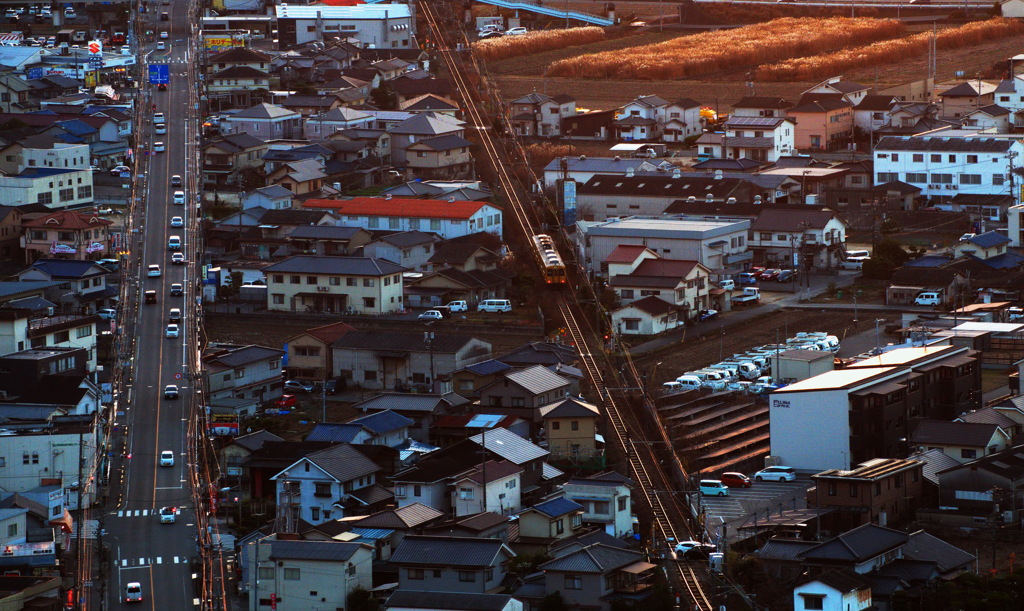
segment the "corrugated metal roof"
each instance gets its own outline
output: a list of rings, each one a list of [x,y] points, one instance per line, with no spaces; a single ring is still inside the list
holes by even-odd
[[[546,480],[550,480],[555,479],[564,475],[564,473],[555,467],[545,462],[542,466],[542,479]]]
[[[390,410],[382,411],[360,417],[350,421],[349,424],[357,424],[366,428],[376,434],[386,433],[408,427],[414,425],[414,420]]]
[[[518,371],[507,374],[505,379],[519,385],[528,392],[535,395],[545,393],[569,386],[570,381],[540,365],[535,365]]]
[[[391,537],[394,532],[392,529],[370,528],[356,527],[351,529],[351,532],[359,535],[360,540],[373,541]]]
[[[389,393],[383,393],[364,401],[354,404],[353,408],[366,411],[373,410],[392,410],[399,411],[432,412],[439,408],[447,405],[445,398],[437,394]]]
[[[377,528],[408,529],[436,520],[444,516],[442,512],[421,503],[413,503],[396,509],[380,511],[355,522],[352,524],[364,528]]]
[[[483,446],[488,450],[509,461],[519,465],[547,456],[550,453],[527,440],[504,428],[498,428],[468,438],[475,443]]]
[[[339,482],[345,482],[369,475],[381,470],[381,467],[356,450],[351,445],[342,444],[309,454],[306,459],[319,467]]]
[[[349,560],[359,549],[363,548],[364,544],[352,542],[322,541],[290,540],[286,541],[274,540],[270,542],[271,550],[270,558],[274,560],[284,559],[318,560],[339,562]]]
[[[539,412],[542,418],[585,417],[600,417],[600,410],[596,405],[590,404],[575,398],[565,398],[553,403],[540,407]]]
[[[538,568],[546,572],[551,571],[575,573],[606,573],[644,559],[640,553],[628,550],[616,548],[601,544],[594,544],[556,559],[541,564]]]
[[[407,566],[436,566],[478,568],[497,565],[501,563],[500,554],[512,558],[516,555],[500,539],[483,539],[464,537],[410,535],[405,537],[391,557],[391,564]]]

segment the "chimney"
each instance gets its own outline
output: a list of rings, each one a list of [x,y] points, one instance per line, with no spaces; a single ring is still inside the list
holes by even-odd
[[[634,167],[630,167],[626,169],[625,177],[633,177],[634,175]]]
[[[727,204],[732,205],[737,203],[737,201],[735,197],[729,197],[726,202]]]
[[[716,180],[720,180],[723,178],[723,174],[722,170],[716,170],[715,172],[714,179]]]
[[[697,201],[696,198],[696,197],[691,195],[687,198],[687,202],[695,203]]]
[[[677,179],[681,178],[681,169],[677,167],[673,169],[672,177],[673,179]]]
[[[755,195],[753,203],[755,205],[760,205],[763,203],[762,200],[762,196],[760,195]]]
[[[714,198],[713,194],[709,192],[709,193],[706,194],[706,203],[713,203],[714,199]]]

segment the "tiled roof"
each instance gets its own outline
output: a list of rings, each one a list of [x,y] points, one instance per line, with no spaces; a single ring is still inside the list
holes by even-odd
[[[226,63],[240,63],[269,62],[271,58],[263,53],[248,48],[240,47],[233,47],[229,49],[208,57],[208,61],[213,64]]]
[[[403,248],[431,243],[439,241],[439,238],[435,235],[416,230],[406,231],[389,234],[380,238],[379,240],[398,247]]]
[[[539,104],[550,101],[553,101],[552,98],[544,94],[535,92],[532,92],[508,103],[510,104]]]
[[[287,209],[276,209],[266,210],[259,219],[260,223],[266,225],[287,225],[308,226],[322,222],[324,218],[333,219],[333,215],[328,210],[302,210],[289,208]]]
[[[996,85],[983,81],[978,80],[974,81],[966,81],[938,94],[941,97],[976,97],[980,94],[984,95],[995,91]]]
[[[963,464],[959,464],[939,472],[940,477],[943,473],[964,469],[975,471],[981,470],[989,472],[1003,478],[1014,480],[1021,478],[1024,473],[1024,445],[1018,445]]]
[[[305,458],[322,469],[329,475],[342,483],[354,480],[380,471],[381,467],[347,444],[340,444],[308,454]]]
[[[412,148],[418,146],[422,146],[437,151],[441,151],[452,150],[458,148],[467,148],[472,147],[473,143],[459,135],[450,134],[429,138],[425,138],[405,148]]]
[[[632,263],[641,254],[649,250],[646,246],[640,245],[617,245],[605,259],[605,263]]]
[[[923,151],[978,153],[1006,153],[1014,142],[1010,140],[981,137],[942,137],[938,136],[920,137],[909,137],[885,136],[876,145],[876,151],[895,151],[899,152],[908,151],[914,152]]]
[[[413,528],[438,519],[444,516],[444,513],[426,505],[417,502],[395,509],[381,511],[351,523],[355,526],[365,528],[380,528],[403,529]]]
[[[417,114],[391,127],[388,131],[393,134],[407,134],[427,136],[434,136],[463,131],[465,122],[447,115],[429,112]]]
[[[237,437],[233,440],[232,444],[240,446],[252,452],[259,449],[268,441],[283,441],[282,438],[265,430],[260,430],[255,432]]]
[[[640,158],[633,158],[595,157],[582,156],[578,157],[555,158],[544,167],[544,172],[560,172],[562,159],[566,159],[569,172],[589,172],[605,174],[624,174],[631,168],[634,172],[645,171],[654,171],[657,165],[648,160]]]
[[[934,420],[920,420],[911,437],[911,445],[951,445],[986,448],[999,427],[995,424],[985,423],[951,422]]]
[[[441,610],[446,611],[500,611],[508,605],[513,596],[506,594],[484,594],[478,593],[396,590],[387,600],[384,607],[388,609],[413,609],[425,611]]]
[[[237,119],[247,119],[251,118],[258,119],[273,119],[285,117],[292,117],[297,118],[301,116],[296,112],[276,105],[266,103],[262,103],[255,106],[243,110],[228,117],[228,120]]]
[[[404,272],[406,268],[386,260],[366,257],[347,257],[304,255],[296,255],[265,268],[265,273],[303,273],[354,276],[383,276]]]
[[[287,540],[272,540],[270,544],[271,552],[269,557],[273,560],[289,559],[296,560],[317,560],[339,562],[346,562],[360,549],[366,547],[362,544],[350,542],[327,541]]]
[[[993,230],[978,234],[967,239],[967,241],[980,247],[985,248],[990,248],[1011,243],[1013,241],[1005,235]]]
[[[486,202],[458,201],[454,202],[435,200],[368,197],[356,197],[349,200],[310,199],[303,203],[304,208],[336,210],[340,214],[350,216],[377,216],[415,218],[435,218],[467,220],[484,207]]]
[[[795,232],[800,231],[800,225],[804,223],[806,227],[814,229],[823,229],[836,215],[834,211],[827,209],[801,211],[797,210],[774,210],[766,207],[750,225],[750,231],[786,231]]]
[[[66,229],[91,229],[103,226],[111,225],[112,221],[106,220],[94,215],[86,214],[70,211],[60,211],[22,222],[23,227],[35,228],[40,227],[46,227]]]
[[[353,405],[353,409],[368,410],[387,410],[423,412],[430,412],[450,406],[466,404],[467,400],[451,392],[445,395],[420,393],[383,393]]]
[[[539,565],[538,568],[543,571],[552,571],[572,573],[591,573],[604,574],[643,560],[643,556],[639,552],[607,546],[602,544],[595,544]]]
[[[668,104],[668,101],[656,95],[647,95],[645,96],[638,96],[633,101],[647,106],[654,107],[664,106]]]
[[[509,517],[492,512],[483,512],[459,518],[456,518],[453,523],[456,526],[479,532],[503,525],[507,525],[509,521]]]
[[[521,465],[547,456],[550,453],[507,429],[501,428],[496,428],[469,438],[470,441],[478,445],[482,445],[489,451],[508,461]]]
[[[491,359],[465,367],[466,370],[478,375],[485,376],[490,375],[511,369],[511,366],[504,363],[496,359]]]
[[[76,279],[91,276],[108,274],[109,270],[101,266],[94,261],[66,259],[38,259],[30,267],[45,273],[54,279]]]
[[[359,233],[365,231],[360,227],[339,226],[325,225],[301,225],[294,228],[289,234],[289,238],[295,239],[326,240],[349,240]]]
[[[895,271],[890,282],[891,285],[904,286],[940,287],[944,288],[950,285],[958,275],[954,270],[948,269],[920,267],[901,267]]]
[[[559,497],[535,505],[529,509],[535,510],[551,518],[556,518],[571,513],[584,510],[583,506],[576,502],[566,497]]]
[[[582,418],[591,417],[600,417],[600,410],[596,405],[590,404],[575,398],[566,398],[538,408],[541,418],[569,418],[578,417]]]
[[[905,544],[908,538],[906,534],[892,529],[868,523],[841,534],[836,537],[807,549],[799,554],[802,559],[839,560],[843,561],[862,562],[868,560]]]
[[[819,544],[817,542],[789,539],[772,538],[762,545],[762,547],[755,552],[756,557],[766,560],[776,560],[797,562],[801,561],[799,554]]]
[[[262,346],[253,345],[243,347],[230,349],[222,353],[216,352],[208,354],[203,359],[206,364],[219,364],[223,366],[232,368],[266,359],[283,356],[284,351]]]
[[[569,364],[575,363],[579,357],[575,347],[549,342],[532,342],[513,350],[498,358],[503,362],[513,366],[519,366],[531,364],[553,365],[558,363]]]
[[[823,573],[816,576],[805,579],[802,583],[807,583],[817,581],[829,586],[843,594],[871,588],[870,582],[865,578],[850,570],[837,570]]]
[[[783,123],[791,120],[784,117],[763,117],[741,116],[730,116],[725,123],[725,128],[734,127],[759,127],[774,128]],[[729,138],[731,144],[734,138]]]
[[[874,94],[864,96],[854,109],[864,111],[888,112],[892,107],[895,97],[890,95],[883,95]]]
[[[496,565],[500,562],[499,555],[503,553],[510,557],[516,556],[500,539],[482,539],[462,537],[407,535],[391,557],[391,563],[403,566],[432,566],[477,568]]]
[[[313,337],[323,342],[329,346],[346,334],[355,330],[353,327],[344,322],[339,322],[308,329],[303,333]]]
[[[1016,422],[998,410],[991,407],[984,407],[977,410],[973,410],[965,413],[960,416],[956,420],[961,422],[994,424],[1005,429],[1010,429],[1016,425]]]
[[[379,503],[384,503],[393,504],[394,498],[393,492],[379,483],[374,483],[373,485],[352,491],[350,494],[350,498],[366,506],[375,505]]]
[[[563,388],[569,385],[568,380],[539,365],[536,365],[507,374],[504,379],[520,386],[529,393],[536,395]]]
[[[903,549],[904,557],[916,560],[923,560],[935,562],[940,572],[945,573],[957,569],[968,568],[975,556],[924,531],[918,531],[911,534],[907,543]]]
[[[458,352],[474,339],[470,336],[459,334],[437,333],[429,345],[424,339],[423,333],[414,331],[378,331],[356,330],[346,334],[331,345],[336,348],[343,348],[356,350],[416,352],[453,353]]]
[[[962,464],[958,460],[945,454],[941,449],[936,448],[922,452],[916,452],[909,457],[923,463],[922,472],[923,477],[937,486],[939,482],[938,473],[942,471],[960,466]]]
[[[489,460],[482,466],[473,468],[460,477],[456,478],[456,482],[463,479],[468,479],[478,484],[490,483],[523,472],[523,468],[508,461],[502,460],[497,461],[493,460]]]
[[[242,65],[240,66],[232,66],[210,75],[210,80],[221,79],[252,79],[269,78],[270,75],[267,72],[247,66]]]
[[[67,375],[51,375],[41,376],[36,384],[18,397],[18,403],[27,404],[43,404],[69,406],[75,406],[80,402],[89,389],[85,386],[83,377]]]
[[[405,428],[413,425],[414,421],[406,417],[391,410],[383,410],[351,420],[348,424],[357,424],[364,427],[375,434],[381,434]]]

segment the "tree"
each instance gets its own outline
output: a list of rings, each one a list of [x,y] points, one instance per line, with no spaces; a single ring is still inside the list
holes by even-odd
[[[546,595],[541,601],[540,607],[540,611],[566,611],[567,607],[559,590]]]
[[[372,103],[381,110],[395,110],[398,105],[398,96],[390,82],[383,81],[380,86],[372,90],[370,95]]]
[[[377,611],[379,607],[379,603],[371,592],[359,586],[354,589],[349,595],[347,603],[347,607],[349,611]]]
[[[884,239],[876,245],[870,258],[864,261],[861,273],[868,278],[887,280],[891,278],[896,269],[911,259],[912,255],[903,249],[899,243],[891,239]]]

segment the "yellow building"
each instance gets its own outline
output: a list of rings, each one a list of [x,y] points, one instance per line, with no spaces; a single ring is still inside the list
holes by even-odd
[[[566,398],[541,407],[539,411],[547,436],[549,451],[553,457],[562,456],[577,458],[589,457],[596,452],[596,431],[597,423],[601,415],[598,407],[575,398]]]

